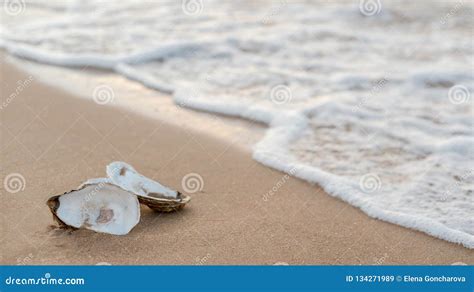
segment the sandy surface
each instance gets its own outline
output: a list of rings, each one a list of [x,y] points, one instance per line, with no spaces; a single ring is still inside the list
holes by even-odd
[[[262,166],[251,159],[250,154],[236,149],[229,143],[133,114],[117,108],[71,97],[67,93],[41,84],[35,79],[27,86],[19,86],[30,77],[3,63],[1,67],[1,175],[3,182],[11,173],[20,173],[25,179],[24,189],[14,193],[8,192],[3,183],[1,187],[1,264],[95,264],[105,262],[113,264],[273,264],[280,262],[291,264],[450,264],[458,262],[474,264],[474,252],[456,244],[446,242],[415,231],[369,218],[359,210],[337,199],[332,198],[317,187]],[[115,159],[128,162],[141,172],[171,187],[182,190],[181,181],[186,174],[197,173],[204,179],[203,191],[192,194],[192,201],[183,211],[171,214],[157,214],[142,206],[142,221],[126,236],[112,236],[84,230],[68,233],[50,227],[53,221],[45,202],[49,196],[73,189],[88,178],[104,176],[104,166]],[[281,185],[273,195],[264,197],[275,185]]]

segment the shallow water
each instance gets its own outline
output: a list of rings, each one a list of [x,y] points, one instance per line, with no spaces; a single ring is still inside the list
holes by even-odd
[[[110,70],[158,91],[171,94],[177,105],[263,122],[269,126],[265,136],[254,148],[254,158],[262,163],[321,185],[331,194],[359,207],[371,216],[426,232],[437,237],[474,248],[473,107],[473,3],[466,1],[455,2],[413,1],[390,2],[386,1],[274,1],[238,4],[228,1],[190,1],[181,2],[122,1],[113,5],[104,1],[38,2],[26,2],[17,15],[3,11],[0,45],[13,54],[53,65],[86,66]],[[99,92],[95,99],[107,102],[107,96]]]

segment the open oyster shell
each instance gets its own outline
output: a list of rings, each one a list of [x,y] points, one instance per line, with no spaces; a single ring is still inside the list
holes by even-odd
[[[63,228],[77,229],[83,228],[99,232],[117,235],[126,235],[140,221],[140,209],[137,197],[129,192],[115,185],[105,182],[93,183],[83,184],[79,189],[64,193],[64,194],[51,197],[47,202],[55,220]]]
[[[178,192],[174,190],[162,185],[158,182],[144,176],[139,173],[130,165],[126,163],[117,161],[111,163],[107,166],[106,171],[108,178],[115,184],[129,191],[138,195],[147,196],[150,194],[155,194],[160,197],[173,199],[178,197]]]
[[[136,195],[140,203],[146,205],[154,211],[163,212],[171,212],[180,210],[190,201],[191,197],[183,194],[177,191],[164,186],[159,183],[140,174],[131,166],[123,162],[112,162],[107,167],[107,178],[97,178],[86,181],[83,185],[94,183],[108,183],[113,184]]]

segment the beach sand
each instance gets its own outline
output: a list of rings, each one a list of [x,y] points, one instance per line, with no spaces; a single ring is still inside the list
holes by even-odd
[[[236,148],[230,143],[143,117],[109,105],[99,105],[91,101],[74,97],[64,91],[41,84],[35,78],[26,86],[18,86],[30,78],[28,74],[2,62],[1,70],[2,89],[1,128],[1,172],[2,182],[10,174],[19,172],[25,179],[24,189],[15,193],[7,192],[5,185],[1,185],[1,264],[8,264],[145,264],[257,264],[272,265],[276,263],[299,264],[449,264],[460,262],[474,265],[474,254],[472,250],[405,228],[370,218],[359,210],[327,194],[318,187],[265,167],[252,160],[251,154]],[[182,190],[181,181],[186,174],[197,173],[203,178],[203,190],[192,195],[192,201],[183,211],[169,214],[157,214],[142,206],[142,220],[127,236],[115,236],[84,230],[67,232],[53,228],[54,222],[45,202],[48,197],[71,190],[87,179],[104,176],[106,165],[115,160],[121,160],[129,163],[142,173],[176,189]],[[275,187],[276,191],[272,196],[267,193]]]

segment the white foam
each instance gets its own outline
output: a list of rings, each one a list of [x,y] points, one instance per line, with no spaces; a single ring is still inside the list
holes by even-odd
[[[362,16],[358,6],[345,3],[301,3],[285,2],[256,5],[237,5],[219,1],[207,1],[200,15],[187,15],[173,1],[154,6],[150,3],[131,3],[111,5],[90,1],[66,8],[71,17],[63,17],[45,4],[42,9],[48,10],[48,21],[30,17],[1,31],[0,46],[13,54],[53,65],[72,66],[88,66],[112,70],[156,90],[173,94],[174,101],[181,106],[243,118],[267,124],[269,128],[264,138],[255,146],[253,156],[259,162],[320,185],[330,194],[358,207],[372,217],[415,229],[474,249],[474,214],[472,166],[474,161],[473,149],[472,97],[473,91],[471,26],[473,3],[464,3],[463,9],[453,12],[449,3],[384,3],[382,14],[370,17]]]

